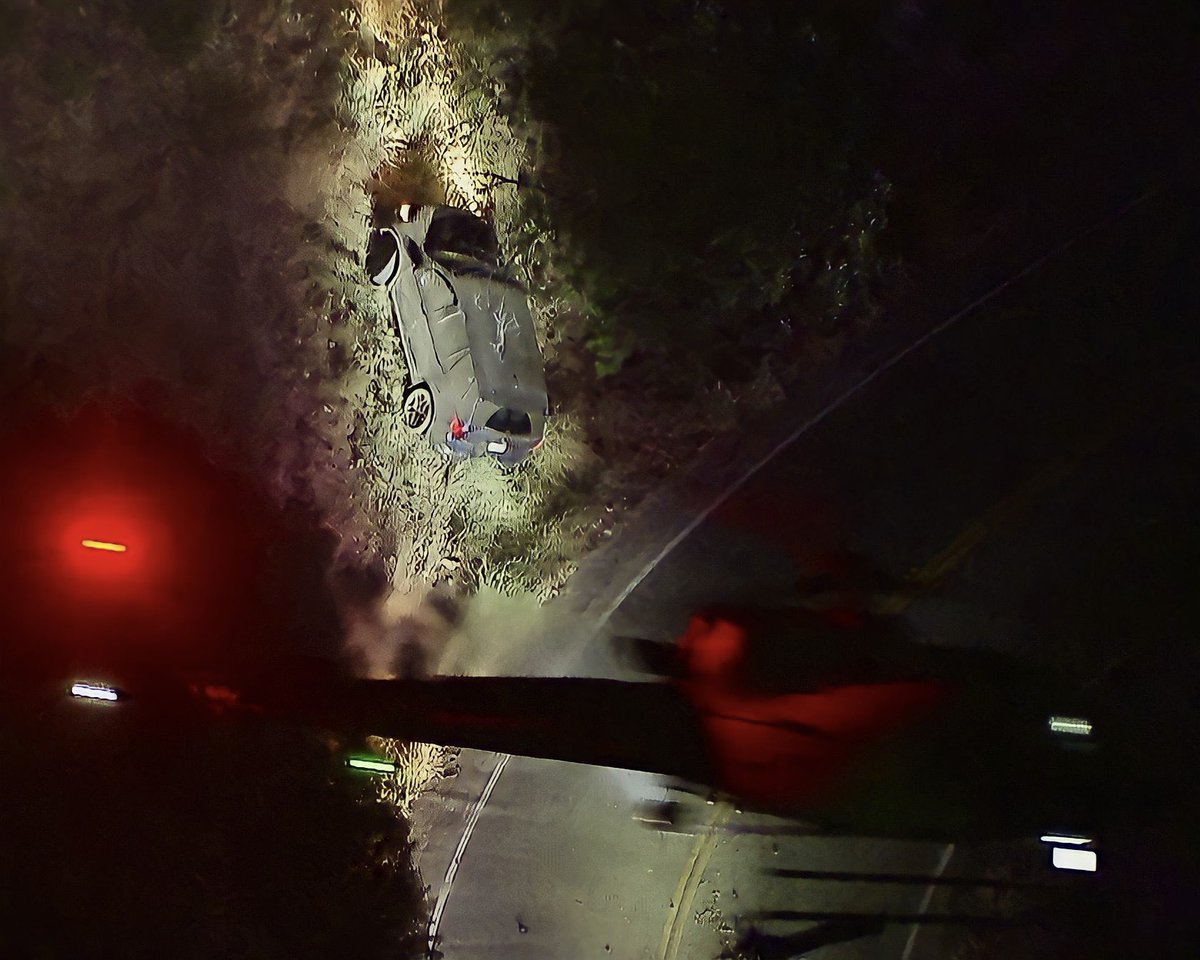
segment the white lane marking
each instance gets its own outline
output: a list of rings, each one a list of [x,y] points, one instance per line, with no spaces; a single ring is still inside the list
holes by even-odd
[[[1051,259],[1066,251],[1080,240],[1119,219],[1136,207],[1157,194],[1157,190],[1151,190],[1067,240],[1060,243],[947,318],[934,326],[914,341],[894,354],[873,371],[851,386],[794,430],[729,486],[698,514],[655,556],[644,567],[605,611],[600,619],[603,624],[660,562],[729,498],[765,466],[800,437],[908,356],[1017,282],[1035,271]]]
[[[510,758],[509,754],[500,754],[498,762],[468,817],[464,830],[446,871],[440,892],[429,920],[427,946],[430,954],[435,950],[440,923],[463,855],[481,814]]]
[[[933,880],[940,879],[951,859],[955,849],[955,844],[951,843],[946,846],[934,874]],[[908,960],[914,948],[920,928],[920,923],[914,923],[905,944],[900,960]],[[932,883],[927,887],[918,910],[918,914],[925,914],[929,907],[936,889],[936,883]]]

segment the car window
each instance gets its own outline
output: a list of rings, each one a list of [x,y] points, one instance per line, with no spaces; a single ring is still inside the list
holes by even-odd
[[[518,281],[509,268],[500,265],[487,263],[466,255],[449,251],[436,250],[438,251],[428,251],[430,258],[453,273],[464,276],[473,276],[497,280],[516,287],[524,291],[524,286]]]
[[[489,417],[485,424],[489,428],[515,436],[529,436],[532,432],[532,422],[528,413],[510,408],[502,407]]]
[[[486,221],[465,212],[441,209],[432,219],[425,238],[424,246],[431,255],[442,253],[460,254],[485,263],[495,263],[498,259],[499,249],[498,240],[493,229]]]

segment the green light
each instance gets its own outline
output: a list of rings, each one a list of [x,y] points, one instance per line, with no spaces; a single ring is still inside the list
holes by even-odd
[[[388,774],[396,772],[397,766],[396,762],[373,757],[350,757],[345,761],[348,767],[373,773]]]

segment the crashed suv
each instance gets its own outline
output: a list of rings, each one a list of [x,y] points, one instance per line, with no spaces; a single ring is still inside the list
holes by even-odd
[[[543,363],[525,289],[501,263],[496,235],[485,221],[463,210],[445,206],[416,207],[404,205],[393,225],[371,231],[365,265],[371,282],[386,289],[394,324],[403,344],[410,380],[402,402],[402,423],[450,458],[490,456],[506,466],[515,466],[541,445],[548,408]]]

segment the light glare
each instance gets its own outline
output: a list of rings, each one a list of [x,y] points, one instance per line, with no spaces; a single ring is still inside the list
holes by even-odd
[[[351,768],[376,773],[396,773],[397,766],[395,762],[376,758],[352,757],[347,759],[346,764]]]
[[[126,552],[128,547],[124,544],[90,539],[83,539],[80,544],[86,548],[96,550],[120,553]]]
[[[1058,869],[1088,872],[1097,872],[1097,855],[1094,851],[1071,848],[1055,847],[1052,850],[1052,866]]]
[[[1053,844],[1065,844],[1081,846],[1093,843],[1090,838],[1072,836],[1054,835],[1044,835],[1040,837],[1041,842]]]
[[[103,685],[81,682],[75,682],[70,689],[71,695],[78,698],[110,702],[119,700],[118,692],[114,689]]]
[[[1092,731],[1092,724],[1087,719],[1058,716],[1051,716],[1049,721],[1050,731],[1057,733],[1063,733],[1081,736],[1089,736]]]

